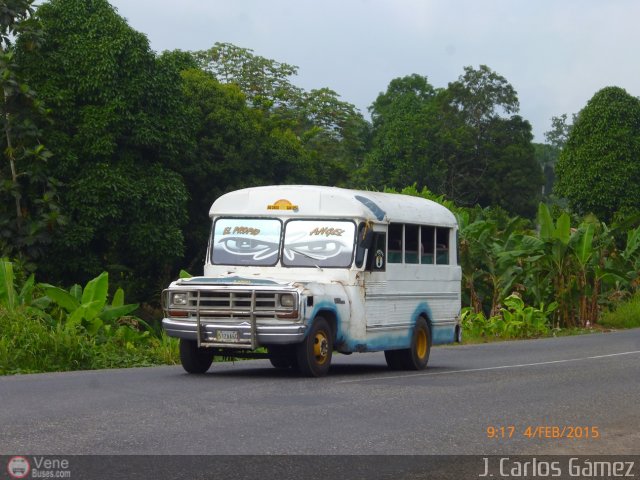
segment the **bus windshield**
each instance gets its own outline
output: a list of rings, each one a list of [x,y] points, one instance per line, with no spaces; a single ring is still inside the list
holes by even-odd
[[[277,219],[225,218],[218,218],[214,223],[212,243],[212,263],[222,265],[272,266],[277,263],[282,225],[281,221]]]
[[[352,261],[355,235],[355,224],[349,221],[323,220],[292,220],[286,223],[285,228],[282,264],[289,267],[349,267]]]
[[[289,267],[348,267],[352,264],[355,234],[355,223],[350,221],[336,220],[291,220],[286,223],[282,251],[282,265]],[[279,219],[251,218],[226,218],[222,217],[215,220],[212,235],[211,259],[213,264],[243,266],[275,266],[280,259],[282,223]]]

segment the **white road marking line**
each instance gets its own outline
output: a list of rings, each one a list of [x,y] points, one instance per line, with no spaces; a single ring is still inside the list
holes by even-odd
[[[469,369],[456,370],[441,372],[407,373],[408,374],[383,376],[339,381],[335,383],[354,383],[378,380],[405,378],[420,376],[432,376],[449,374],[475,372],[515,368],[519,368],[555,364],[581,361],[636,354],[640,354],[640,350],[635,351],[623,352],[618,353],[560,360],[549,361],[525,364],[507,365]]]

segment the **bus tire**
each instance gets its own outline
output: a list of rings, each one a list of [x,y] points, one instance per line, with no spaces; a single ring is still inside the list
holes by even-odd
[[[211,349],[197,347],[197,342],[193,340],[189,340],[181,338],[179,344],[180,357],[181,363],[185,371],[192,374],[203,374],[209,369],[213,361],[214,355],[214,351]]]
[[[320,377],[326,375],[329,370],[331,361],[333,346],[333,333],[329,324],[325,318],[319,315],[315,317],[311,328],[304,341],[296,346],[296,350],[297,368],[302,375],[310,377]]]
[[[429,328],[427,322],[423,317],[419,317],[415,324],[412,336],[411,345],[409,349],[399,350],[404,370],[423,370],[427,365],[431,347],[431,341]]]
[[[287,369],[291,367],[296,367],[297,363],[295,350],[288,345],[277,345],[268,347],[269,359],[272,366],[278,369]]]
[[[402,356],[404,352],[403,350],[385,350],[384,353],[386,362],[388,366],[391,370],[402,370],[404,367]]]

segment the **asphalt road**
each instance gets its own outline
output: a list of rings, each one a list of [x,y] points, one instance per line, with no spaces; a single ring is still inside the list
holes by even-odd
[[[328,378],[303,379],[290,372],[278,371],[262,360],[215,364],[205,376],[187,375],[179,366],[0,377],[0,454],[59,455],[90,454],[541,454],[640,454],[640,329],[628,331],[560,338],[475,345],[437,347],[432,350],[429,368],[422,372],[394,372],[387,369],[383,354],[336,355]],[[565,428],[564,437],[580,432],[581,438],[554,438],[554,427]],[[487,427],[497,428],[497,438],[488,438]],[[528,439],[527,426],[536,434]]]

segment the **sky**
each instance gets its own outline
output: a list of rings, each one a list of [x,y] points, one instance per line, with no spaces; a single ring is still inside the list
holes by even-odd
[[[337,92],[343,100],[353,104],[369,119],[368,108],[392,79],[415,73],[426,76],[433,87],[444,87],[462,75],[465,66],[486,65],[505,78],[517,91],[520,103],[520,115],[532,124],[535,142],[544,142],[544,133],[550,129],[551,117],[578,112],[598,90],[606,86],[620,86],[633,96],[640,96],[640,1],[630,0],[179,0],[109,0],[132,27],[147,35],[152,49],[159,53],[165,50],[205,50],[222,41],[253,50],[255,54],[299,67],[298,75],[290,81],[306,90],[327,87]]]

